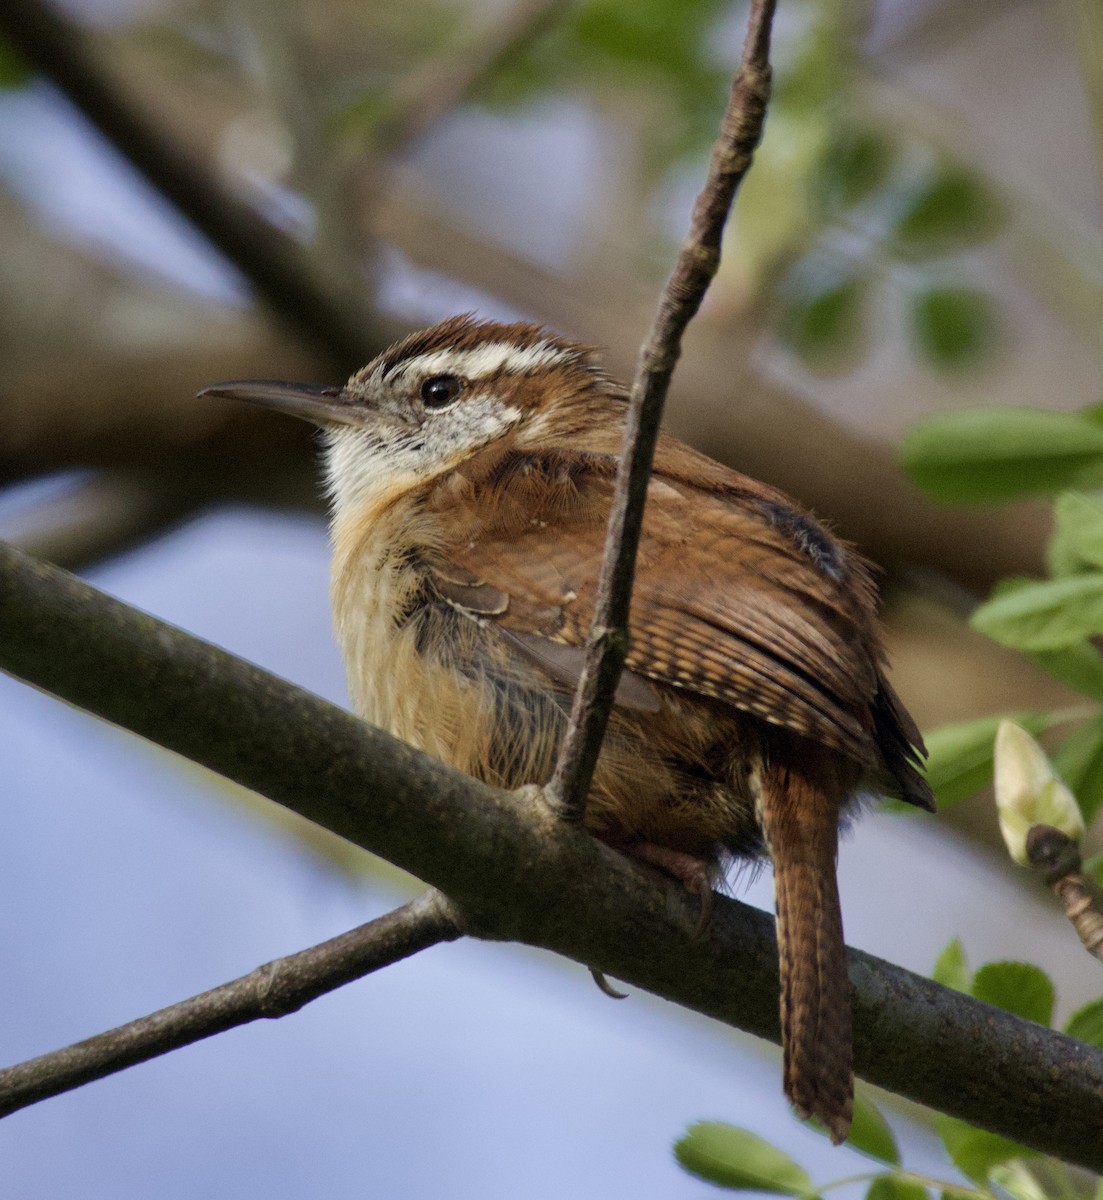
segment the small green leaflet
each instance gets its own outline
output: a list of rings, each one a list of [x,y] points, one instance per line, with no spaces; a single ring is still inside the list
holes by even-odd
[[[1048,1200],[1047,1192],[1022,1161],[1016,1160],[993,1167],[989,1173],[989,1181],[1016,1200]]]
[[[855,1094],[852,1124],[846,1142],[849,1147],[879,1161],[894,1166],[900,1166],[900,1153],[892,1131],[879,1109],[860,1091]]]
[[[918,423],[905,437],[900,452],[903,467],[914,482],[936,499],[949,503],[1001,501],[1027,495],[1052,494],[1067,488],[1103,485],[1103,426],[1082,415],[1022,408],[993,408],[938,414]]]
[[[973,288],[957,287],[930,287],[910,300],[909,319],[911,336],[917,350],[932,367],[946,371],[960,370],[976,364],[996,345],[1000,331],[1000,322],[995,304],[989,296]]]
[[[1029,656],[1038,666],[1057,679],[1092,699],[1103,701],[1103,657],[1087,638],[1059,649],[1034,652]]]
[[[975,998],[997,1006],[1024,1018],[1048,1027],[1051,1023],[1055,998],[1054,987],[1047,974],[1032,963],[1005,961],[985,964],[975,972],[971,986],[971,993]]]
[[[798,1197],[814,1197],[815,1193],[808,1173],[781,1150],[750,1131],[721,1122],[700,1122],[691,1126],[673,1148],[677,1159],[688,1171],[718,1185],[731,1189],[773,1193]]]
[[[994,739],[1003,715],[997,715],[941,727],[924,735],[928,753],[926,776],[940,806],[947,806],[965,798],[991,783],[993,770]],[[1010,717],[1036,736],[1055,723],[1055,718],[1048,713],[1013,713]]]
[[[977,1129],[958,1119],[939,1113],[935,1115],[935,1127],[952,1161],[965,1176],[981,1187],[985,1186],[992,1168],[1012,1160],[1032,1156],[1034,1152],[1023,1146],[1001,1136]]]
[[[866,1200],[929,1200],[929,1194],[926,1188],[905,1174],[899,1173],[887,1173],[876,1177],[871,1183],[866,1194]]]
[[[971,619],[971,624],[977,629],[1003,644],[1025,651],[1048,651],[1066,648],[1103,631],[1103,572],[1095,572],[1033,583],[997,596],[977,609]]]
[[[1103,716],[1087,722],[1069,734],[1052,756],[1053,765],[1075,795],[1086,825],[1090,823],[1103,804]]]
[[[1062,576],[1088,569],[1103,569],[1103,497],[1099,493],[1065,492],[1058,496],[1054,508],[1054,531],[1047,549],[1047,561],[1051,575]]]
[[[1069,1019],[1064,1029],[1067,1034],[1091,1045],[1103,1047],[1103,998],[1090,1002],[1075,1012]]]
[[[945,163],[933,172],[897,224],[894,234],[900,251],[911,258],[929,258],[978,245],[994,234],[1006,220],[1006,209],[980,176],[955,164]]]
[[[936,982],[964,993],[971,995],[972,975],[968,968],[962,944],[959,938],[954,938],[943,950],[936,961],[931,974],[932,979]]]
[[[818,171],[812,182],[815,198],[823,213],[830,217],[861,202],[884,186],[893,163],[894,148],[889,139],[875,129],[846,129],[827,146]]]
[[[830,372],[852,366],[850,360],[859,340],[864,287],[861,277],[850,275],[825,277],[809,269],[798,273],[788,283],[785,289],[787,305],[780,327],[781,340],[812,370]]]
[[[892,1166],[900,1166],[899,1149],[891,1129],[877,1107],[859,1091],[855,1093],[851,1127],[845,1143],[849,1148]],[[801,1123],[827,1137],[827,1131],[815,1118]]]

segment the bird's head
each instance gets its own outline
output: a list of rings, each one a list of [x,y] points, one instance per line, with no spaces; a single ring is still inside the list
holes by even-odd
[[[327,472],[337,514],[354,509],[380,491],[420,487],[496,446],[530,452],[586,442],[601,428],[619,429],[623,390],[605,376],[592,350],[530,324],[504,324],[477,320],[465,313],[408,336],[354,374],[344,387],[323,387],[268,381],[242,381],[212,385],[200,394],[237,398],[303,418],[322,428],[327,446]]]

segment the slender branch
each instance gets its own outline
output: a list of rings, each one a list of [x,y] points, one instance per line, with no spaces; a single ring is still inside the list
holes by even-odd
[[[761,137],[770,88],[769,43],[775,0],[753,0],[740,68],[734,80],[718,138],[712,150],[707,181],[696,202],[689,231],[660,299],[658,311],[640,356],[630,396],[623,443],[584,671],[574,698],[570,719],[550,786],[550,794],[568,818],[580,821],[617,685],[629,648],[628,620],[635,563],[648,484],[666,394],[680,352],[682,335],[698,308],[719,265],[723,230],[735,195]]]
[[[352,312],[348,304],[337,303],[312,278],[302,249],[212,182],[201,165],[191,159],[165,131],[157,129],[100,68],[77,28],[40,0],[6,0],[0,7],[0,30],[38,70],[51,79],[144,176],[207,236],[245,275],[258,294],[286,325],[302,336],[341,371],[349,372],[365,363],[390,338],[378,336],[365,315]]]
[[[1066,916],[1089,954],[1103,962],[1103,915],[1096,906],[1088,882],[1081,872],[1082,864],[1078,843],[1057,828],[1047,825],[1033,825],[1028,832],[1026,847],[1029,864],[1038,871],[1060,900]]]
[[[0,668],[248,786],[430,882],[461,907],[469,933],[543,947],[712,1017],[777,1042],[777,951],[772,918],[758,910],[718,896],[709,931],[696,938],[697,909],[690,899],[558,817],[536,788],[508,794],[478,783],[289,683],[104,595],[66,573],[0,544]],[[1103,1051],[1000,1011],[858,951],[850,951],[857,1071],[865,1079],[1089,1169],[1103,1172]]]
[[[0,1071],[0,1118],[27,1106],[256,1019],[284,1017],[324,994],[440,942],[456,939],[462,931],[449,900],[432,890],[399,909],[319,945],[266,964],[240,978],[73,1045]]]

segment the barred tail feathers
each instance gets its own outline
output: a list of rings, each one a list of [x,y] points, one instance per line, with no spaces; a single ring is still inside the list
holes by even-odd
[[[847,1138],[853,1106],[853,1065],[851,1000],[836,874],[837,835],[840,803],[835,790],[797,768],[773,764],[764,772],[759,813],[774,866],[781,993],[780,1006],[786,1095],[802,1117],[815,1117],[826,1127],[836,1145]]]

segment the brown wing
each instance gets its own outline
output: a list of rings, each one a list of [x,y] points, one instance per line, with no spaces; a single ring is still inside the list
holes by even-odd
[[[877,759],[871,706],[879,685],[869,577],[820,527],[769,491],[726,471],[731,488],[701,487],[667,472],[652,477],[632,606],[629,669],[637,676],[720,701],[831,745],[868,764]],[[577,649],[585,644],[592,613],[613,483],[607,463],[593,470],[560,454],[552,465],[527,459],[524,470],[498,471],[492,484],[470,496],[471,515],[462,541],[446,550],[438,572],[438,588],[451,602],[533,645]]]

